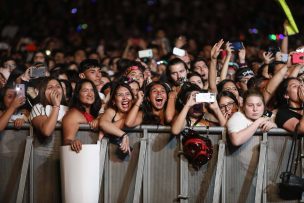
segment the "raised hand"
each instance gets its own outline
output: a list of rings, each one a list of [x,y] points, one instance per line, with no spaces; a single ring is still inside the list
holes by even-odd
[[[227,52],[227,54],[230,54],[234,51],[233,48],[232,44],[228,41],[225,45],[225,48]]]
[[[16,96],[10,105],[10,107],[16,109],[23,105],[25,102],[25,97],[21,96]]]
[[[221,46],[223,45],[224,41],[222,38],[220,41],[215,44],[211,50],[211,59],[212,59],[216,60],[221,51],[222,51]]]
[[[53,90],[50,94],[50,99],[53,106],[60,106],[62,97],[62,92],[55,90]]]
[[[274,59],[273,54],[270,52],[263,52],[263,56],[264,64],[268,64],[267,65],[271,63]]]

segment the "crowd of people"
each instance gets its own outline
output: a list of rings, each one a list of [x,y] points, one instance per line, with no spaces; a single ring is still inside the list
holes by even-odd
[[[42,140],[52,136],[58,122],[62,123],[63,145],[70,145],[73,151],[81,152],[82,142],[76,137],[80,124],[89,124],[92,130],[99,133],[100,138],[107,136],[118,146],[122,153],[128,154],[131,150],[128,133],[125,129],[142,125],[171,125],[172,135],[179,135],[183,130],[196,126],[220,126],[227,127],[231,145],[239,146],[248,141],[258,129],[266,132],[273,128],[280,127],[292,132],[298,127],[299,134],[304,132],[303,106],[304,96],[303,74],[304,58],[304,47],[289,48],[287,34],[279,45],[267,48],[247,46],[240,41],[231,42],[221,39],[217,43],[205,45],[199,52],[193,52],[193,42],[181,34],[171,44],[164,30],[159,29],[154,40],[149,41],[143,38],[129,38],[123,51],[108,56],[104,46],[98,46],[96,50],[77,49],[72,53],[58,48],[58,40],[50,41],[47,47],[31,52],[31,43],[27,44],[22,52],[13,52],[7,48],[1,46],[0,83],[0,131],[4,131],[10,121],[17,130],[29,121],[38,136]]]

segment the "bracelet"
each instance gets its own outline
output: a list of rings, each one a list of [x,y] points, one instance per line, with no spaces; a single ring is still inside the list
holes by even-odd
[[[140,105],[134,104],[134,106],[136,106],[140,108]]]
[[[126,131],[121,137],[122,139],[126,136],[128,135]]]
[[[54,105],[53,108],[59,108],[60,110],[60,106],[56,105]]]

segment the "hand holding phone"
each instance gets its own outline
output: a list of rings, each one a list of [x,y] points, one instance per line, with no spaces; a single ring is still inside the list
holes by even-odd
[[[234,51],[238,51],[242,49],[244,49],[244,47],[243,42],[239,41],[237,42],[232,42],[231,45]]]
[[[179,49],[181,48],[174,47],[173,52],[173,54],[177,56],[182,57],[186,55],[186,51],[183,49]]]
[[[144,50],[138,51],[138,54],[139,58],[153,58],[153,54],[152,49],[148,49]]]
[[[19,97],[25,97],[25,85],[23,84],[16,84],[15,91],[16,89],[16,95]]]
[[[197,94],[196,95],[196,102],[200,102],[211,103],[215,102],[216,96],[216,94],[214,93],[199,93]]]
[[[304,53],[302,53],[298,52],[300,53],[295,53],[291,55],[291,60],[292,64],[304,64]]]
[[[29,73],[31,78],[36,78],[45,77],[46,75],[46,67],[44,66],[40,66],[42,67],[30,67]]]

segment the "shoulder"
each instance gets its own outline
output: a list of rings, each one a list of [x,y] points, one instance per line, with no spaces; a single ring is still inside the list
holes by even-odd
[[[241,112],[237,112],[232,115],[232,117],[228,120],[227,125],[227,129],[229,133],[237,132],[249,126],[249,125],[253,122],[246,118],[246,116]]]
[[[41,103],[39,103],[33,106],[31,111],[30,114],[29,119],[32,120],[36,117],[41,116],[47,116],[45,108]]]
[[[285,122],[287,122],[289,119],[294,118],[300,120],[302,116],[302,115],[299,114],[287,108],[279,108],[276,115],[275,120],[275,121],[278,126],[278,127],[282,128]]]
[[[74,108],[70,108],[72,109],[69,109],[63,118],[63,123],[68,122],[81,123],[86,120],[85,119],[82,113],[76,109]]]

